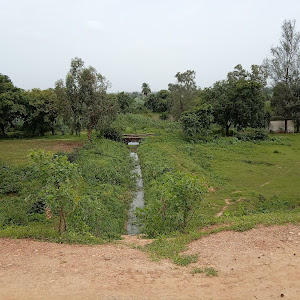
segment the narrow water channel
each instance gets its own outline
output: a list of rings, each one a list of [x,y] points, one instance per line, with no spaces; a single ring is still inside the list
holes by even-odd
[[[134,158],[136,163],[136,166],[133,172],[134,172],[138,175],[136,181],[137,188],[137,192],[131,204],[129,211],[129,217],[127,225],[127,229],[128,235],[135,235],[139,233],[139,229],[138,228],[135,224],[136,220],[136,217],[134,213],[136,208],[143,208],[144,206],[144,195],[143,182],[141,170],[139,163],[139,159],[137,154],[136,152],[132,152],[131,151],[130,156]]]

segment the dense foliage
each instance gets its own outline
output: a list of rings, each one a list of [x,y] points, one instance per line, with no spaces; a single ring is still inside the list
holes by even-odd
[[[258,68],[258,66],[252,66],[252,73],[246,72],[241,65],[238,65],[233,72],[228,73],[228,79],[226,80],[215,83],[213,87],[205,89],[202,93],[202,97],[204,101],[212,106],[214,118],[217,123],[224,128],[226,135],[229,136],[229,129],[233,126],[239,129],[249,127],[260,128],[265,126],[266,116],[264,109],[265,106],[264,101],[263,87],[262,83],[265,79],[263,71]]]
[[[25,110],[26,100],[22,90],[14,86],[12,82],[8,76],[0,74],[0,136],[6,136],[8,129],[13,128],[16,124],[18,120],[23,118],[26,114],[26,108]]]
[[[88,129],[88,138],[91,139],[92,130],[96,129],[101,132],[106,129],[115,118],[119,109],[118,100],[114,97],[110,97],[105,93],[110,84],[105,78],[92,67],[85,67],[83,61],[79,58],[74,58],[71,62],[70,70],[66,77],[65,83],[61,80],[56,81],[54,89],[50,89],[42,90],[35,88],[29,91],[25,91],[14,86],[8,76],[0,74],[0,136],[6,136],[9,131],[14,132],[15,136],[21,132],[25,136],[40,136],[50,131],[54,135],[56,130],[64,134],[68,131],[72,134],[80,135],[82,130]]]
[[[285,119],[285,132],[287,132],[287,120],[292,119],[296,121],[297,125],[297,132],[299,132],[300,122],[300,108],[299,93],[300,85],[299,87],[300,65],[300,32],[297,32],[295,26],[295,20],[284,20],[282,27],[282,31],[279,45],[271,48],[272,57],[265,60],[264,64],[268,71],[270,77],[274,86],[274,96],[272,100],[272,105],[276,115],[279,115]]]
[[[183,112],[191,107],[192,102],[195,97],[197,93],[197,88],[195,80],[196,74],[194,70],[188,70],[182,73],[178,72],[175,76],[177,83],[170,83],[168,86],[169,91],[171,92],[172,104],[172,113],[176,119],[179,119]]]
[[[72,213],[79,198],[77,188],[80,178],[80,174],[77,165],[68,161],[67,156],[53,156],[52,152],[46,153],[42,150],[37,151],[32,151],[29,156],[35,176],[38,177],[34,181],[33,187],[27,200],[31,198],[31,202],[42,204],[50,214],[55,213],[59,214],[59,233],[67,229],[67,216]]]
[[[178,172],[174,173],[167,172],[154,181],[151,187],[151,197],[148,201],[144,209],[140,209],[137,213],[137,215],[142,232],[146,234],[150,237],[154,237],[163,234],[169,234],[175,231],[184,231],[188,224],[192,219],[202,199],[204,191],[205,190],[201,181],[195,176],[188,174]]]
[[[42,90],[38,89],[33,89],[24,93],[28,101],[26,108],[26,116],[27,116],[24,120],[23,128],[27,135],[32,136],[36,136],[43,135],[49,131],[54,135],[57,128],[58,116],[59,112],[58,105],[58,100],[56,95],[53,89]]]
[[[154,112],[164,112],[168,111],[171,107],[172,102],[171,101],[171,93],[167,90],[162,90],[158,92],[147,97],[145,102],[145,106],[150,109]]]
[[[41,151],[31,153],[32,163],[21,167],[11,166],[1,163],[0,168],[0,195],[2,199],[0,203],[0,227],[5,228],[12,226],[35,226],[32,222],[46,228],[53,228],[62,232],[67,229],[63,236],[77,236],[76,241],[81,236],[92,238],[118,238],[125,230],[124,225],[127,218],[127,210],[132,196],[131,191],[135,188],[130,173],[133,167],[133,163],[124,144],[102,139],[88,144],[75,156],[71,154],[66,155],[62,153],[55,155]],[[45,235],[41,238],[48,238],[46,232]],[[37,232],[31,234],[35,236]],[[75,161],[73,164],[70,160]]]
[[[182,127],[183,125],[183,131],[184,135],[188,138],[195,139],[199,139],[205,137],[209,135],[211,131],[211,127],[213,119],[212,110],[211,106],[207,105],[202,105],[201,107],[195,108],[189,111],[184,112],[181,117]]]
[[[71,130],[75,131],[79,136],[83,128],[87,128],[89,141],[91,138],[92,130],[97,128],[100,132],[107,128],[111,122],[116,116],[118,108],[115,99],[107,96],[106,91],[110,84],[103,75],[97,72],[95,68],[91,67],[84,67],[84,62],[79,58],[74,58],[71,62],[71,67],[69,73],[67,74],[65,88],[62,81],[58,81],[56,84],[56,91],[61,98],[61,102],[64,102],[64,108],[67,113],[65,117],[70,124]]]

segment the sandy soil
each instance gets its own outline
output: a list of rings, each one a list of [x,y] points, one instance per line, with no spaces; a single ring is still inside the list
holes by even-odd
[[[179,267],[168,261],[154,262],[150,260],[146,254],[125,244],[146,244],[148,240],[139,240],[134,237],[127,237],[122,244],[93,246],[67,245],[56,244],[25,240],[0,239],[0,300],[19,299],[105,299],[109,300],[126,299],[256,299],[300,299],[300,226],[275,227],[261,228],[242,233],[234,232],[224,232],[205,237],[190,244],[187,254],[198,253],[199,257],[198,262],[187,267]],[[212,266],[219,271],[219,277],[207,277],[203,274],[190,274],[194,267]]]

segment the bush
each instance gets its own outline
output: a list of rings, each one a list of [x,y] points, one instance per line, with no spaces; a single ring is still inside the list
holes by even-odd
[[[2,194],[3,195],[11,193],[17,193],[21,191],[22,187],[22,180],[23,182],[26,176],[26,172],[25,168],[21,167],[19,167],[11,166],[0,161],[0,195]]]
[[[106,139],[102,139],[86,144],[79,154],[78,161],[84,183],[84,190],[82,190],[82,196],[75,208],[69,219],[70,230],[78,234],[82,232],[95,236],[105,238],[117,238],[124,233],[125,227],[124,227],[127,217],[127,210],[132,196],[130,190],[135,187],[135,182],[132,177],[131,172],[134,166],[133,161],[130,157],[127,148],[125,144],[111,141]]]
[[[85,195],[80,201],[76,207],[74,211],[70,216],[69,221],[70,231],[79,234],[91,234],[96,237],[109,238],[118,238],[124,229],[124,222],[120,222],[120,216],[119,218],[113,214],[111,209],[100,200],[101,195]],[[115,208],[119,208],[121,215],[125,207],[120,207],[120,203],[116,197],[114,202]],[[111,196],[109,201],[112,201]]]
[[[253,130],[248,130],[244,132],[238,132],[237,131],[236,136],[239,140],[248,141],[256,140],[259,141],[268,140],[269,138],[268,134],[265,129],[251,129]]]
[[[202,106],[194,109],[183,113],[181,119],[180,118],[182,125],[184,136],[190,139],[200,139],[209,135],[211,131],[211,127],[213,119],[212,113],[212,109],[209,105],[204,105]]]
[[[119,130],[112,128],[108,128],[104,130],[103,135],[105,139],[108,139],[114,141],[121,141],[122,139],[122,134]]]
[[[79,172],[78,166],[69,162],[66,156],[53,155],[51,152],[47,153],[43,150],[36,151],[32,150],[29,157],[30,158],[30,162],[37,175],[36,184],[36,189],[30,191],[27,200],[33,200],[35,204],[38,202],[45,203],[53,213],[59,213],[60,218],[59,227],[59,233],[67,229],[67,215],[72,212],[76,202],[79,199],[77,191],[77,186],[81,178]]]
[[[26,225],[28,222],[27,206],[23,198],[17,197],[8,197],[6,198],[1,200],[0,203],[0,226],[22,225]]]
[[[162,112],[160,116],[158,117],[162,120],[167,120],[168,118],[168,112]]]
[[[198,178],[192,175],[180,172],[174,173],[167,172],[159,178],[153,188],[159,194],[154,196],[144,209],[138,209],[137,212],[138,223],[142,228],[142,232],[146,234],[150,237],[154,237],[161,234],[168,234],[175,231],[184,231],[184,230],[193,217],[193,214],[195,210],[199,205],[204,193],[204,188]]]
[[[154,112],[159,112],[161,113],[166,112],[170,109],[171,105],[171,95],[170,91],[166,90],[162,90],[155,94],[152,94],[146,98],[145,104],[144,104],[147,108],[152,110]]]
[[[74,148],[74,151],[70,152],[59,151],[55,153],[55,155],[60,157],[65,156],[69,159],[67,160],[72,163],[75,162],[79,155],[79,150],[78,148]]]

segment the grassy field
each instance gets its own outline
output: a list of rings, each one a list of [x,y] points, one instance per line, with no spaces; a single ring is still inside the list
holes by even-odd
[[[292,223],[300,223],[300,135],[294,134],[271,135],[269,141],[253,142],[244,142],[233,137],[216,139],[209,142],[200,142],[196,143],[185,141],[177,124],[159,120],[155,120],[150,116],[136,116],[131,116],[131,123],[136,125],[132,128],[123,121],[128,131],[134,128],[134,132],[154,132],[155,136],[142,141],[138,149],[144,181],[146,206],[155,196],[156,190],[160,189],[160,178],[164,173],[178,171],[195,175],[205,183],[208,191],[201,203],[195,216],[186,229],[184,233],[177,232],[172,235],[173,239],[161,237],[146,248],[156,257],[169,258],[179,264],[183,264],[196,258],[182,257],[179,253],[184,250],[187,243],[204,235],[225,230],[231,230],[244,231],[260,225],[268,225]]]
[[[233,138],[223,138],[214,142],[194,144],[190,144],[175,136],[169,136],[165,139],[159,138],[147,142],[146,147],[153,147],[160,157],[165,157],[170,161],[169,165],[184,172],[189,172],[195,174],[200,177],[204,177],[213,192],[210,192],[207,199],[213,200],[215,209],[210,212],[216,214],[221,205],[225,205],[225,199],[230,199],[234,201],[254,198],[259,196],[268,198],[277,196],[282,198],[291,199],[299,199],[300,191],[299,178],[300,180],[300,135],[284,135],[276,136],[276,141],[269,141],[257,143],[249,142],[241,142]]]
[[[161,178],[166,173],[182,172],[190,174],[200,179],[207,191],[194,216],[184,231],[173,232],[171,235],[161,236],[145,249],[155,257],[171,258],[177,264],[188,264],[197,258],[180,255],[187,243],[202,236],[224,230],[232,230],[243,231],[261,225],[300,223],[300,134],[271,135],[269,141],[251,142],[241,141],[234,137],[225,138],[220,137],[207,142],[188,142],[182,137],[180,123],[159,120],[156,115],[120,115],[114,126],[124,133],[152,133],[156,135],[143,140],[137,149],[143,174],[146,206],[155,199],[157,191],[163,188]],[[104,217],[103,222],[98,224],[105,227],[115,218],[119,220],[114,226],[114,232],[123,232],[122,224],[126,219],[126,210],[131,197],[130,191],[133,187],[127,175],[133,163],[129,160],[129,153],[124,144],[108,141],[100,144],[89,150],[88,147],[79,152],[79,162],[88,183],[85,194],[99,186],[101,199],[108,199],[101,203],[109,208],[110,215]],[[3,161],[18,165],[26,162],[28,149],[41,148],[53,151],[70,151],[74,148],[80,148],[86,140],[86,134],[80,137],[62,136],[48,137],[29,140],[0,140],[0,156]],[[120,161],[126,168],[120,168]]]
[[[48,135],[42,137],[30,139],[0,139],[0,159],[7,163],[11,163],[17,165],[23,164],[27,162],[27,157],[29,150],[34,149],[44,149],[47,151],[51,151],[55,153],[60,151],[67,152],[72,152],[74,148],[81,148],[83,144],[87,141],[87,135],[84,133],[79,136],[73,135],[54,135],[56,136]]]
[[[223,215],[240,216],[256,213],[295,208],[300,205],[300,134],[282,134],[270,135],[270,140],[257,142],[241,141],[234,137],[224,138],[220,137],[209,142],[200,142],[196,143],[185,141],[181,133],[180,123],[158,120],[156,115],[148,115],[123,115],[118,119],[117,124],[126,133],[137,133],[154,132],[156,136],[148,138],[142,142],[138,149],[145,183],[146,195],[151,181],[167,171],[179,171],[193,174],[204,180],[209,190],[204,200],[202,214],[209,216],[214,216],[226,205],[225,198],[231,203],[225,211]],[[274,202],[272,207],[265,209],[254,201],[265,202]],[[248,206],[247,210],[241,211],[241,206]]]

